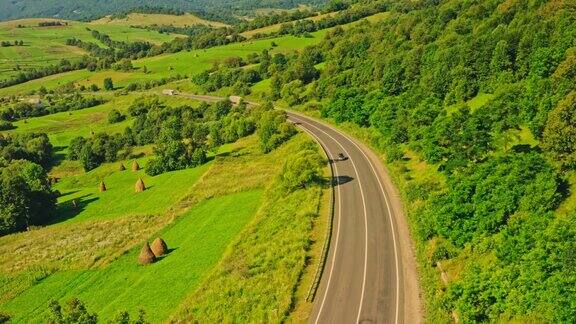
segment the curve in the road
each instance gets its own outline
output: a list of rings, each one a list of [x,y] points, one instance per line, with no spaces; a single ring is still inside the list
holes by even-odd
[[[293,119],[303,122],[323,133],[331,139],[338,145],[348,158],[354,169],[354,172],[359,183],[360,194],[362,198],[363,211],[364,219],[365,239],[363,276],[362,281],[362,286],[357,316],[357,322],[359,322],[361,314],[366,284],[366,275],[368,259],[368,219],[367,214],[366,201],[361,180],[355,163],[347,149],[339,142],[323,130],[302,119],[293,117]],[[326,297],[328,296],[331,285],[331,279],[334,268],[335,258],[333,260],[325,293],[317,315],[315,323],[319,323],[319,320],[325,305]],[[323,142],[314,133],[310,133],[314,136],[321,142]],[[336,251],[339,241],[339,235],[336,240]],[[333,156],[333,152],[329,152],[329,156]],[[341,208],[339,208],[339,213],[341,218]],[[330,160],[334,162],[334,159]]]
[[[349,162],[339,167],[335,165],[333,177],[339,178],[346,172],[356,175],[356,179],[348,177],[351,181],[337,182],[338,190],[337,227],[332,228],[332,237],[336,237],[334,245],[329,247],[327,262],[331,263],[330,267],[323,267],[323,273],[318,288],[323,297],[321,301],[315,303],[313,313],[310,317],[312,323],[404,323],[420,323],[422,319],[418,282],[414,253],[407,224],[403,214],[400,200],[387,172],[379,163],[378,157],[364,146],[330,125],[296,113],[288,112],[289,119],[300,121],[301,127],[318,140],[330,159],[334,161],[335,152],[344,151],[349,158]],[[200,101],[224,100],[220,97],[179,94]],[[356,208],[362,204],[363,217],[359,217]],[[363,265],[361,272],[356,268],[359,264]],[[251,106],[257,106],[257,103],[247,102]],[[358,257],[358,252],[362,252],[363,259]],[[391,197],[392,205],[389,201],[387,197]]]
[[[360,240],[364,242],[363,251],[364,260],[362,274],[354,273],[354,267],[346,263],[353,262],[354,258],[340,253],[341,235],[342,209],[347,207],[342,205],[342,191],[339,187],[338,226],[335,230],[336,238],[331,252],[330,265],[324,274],[323,297],[314,307],[313,323],[328,322],[332,323],[336,322],[349,323],[354,321],[387,322],[399,323],[401,319],[400,281],[401,273],[398,246],[392,213],[386,192],[378,174],[372,162],[361,147],[347,136],[336,130],[324,124],[300,115],[289,113],[289,117],[320,142],[329,157],[334,157],[337,153],[332,150],[337,149],[348,157],[351,166],[356,179],[354,186],[348,189],[348,194],[359,196],[362,205],[363,229],[362,238],[357,238],[359,231],[347,231],[350,237],[347,241],[353,244]],[[369,227],[381,228],[385,217],[368,218],[368,202],[373,211],[380,212],[382,217],[384,207],[387,215],[388,230],[392,241],[389,247],[384,245],[381,233],[369,233]],[[382,251],[393,251],[387,261],[394,264],[392,268],[385,266],[384,257]],[[351,269],[350,273],[340,271],[336,280],[332,278],[339,267]],[[376,266],[369,267],[368,254],[375,256]],[[360,217],[359,213],[349,212],[354,209],[349,209],[347,216],[351,218]],[[368,275],[376,279],[370,287],[366,287]],[[361,284],[361,290],[355,294],[349,292],[355,288],[353,286]],[[359,168],[357,160],[367,169],[363,175]],[[367,200],[365,192],[369,188],[372,200]],[[365,301],[367,289],[373,300]],[[364,178],[369,180],[371,187],[362,184]],[[370,303],[367,312],[363,311],[365,303]],[[339,312],[338,317],[331,316],[330,312]],[[359,252],[353,249],[348,251],[348,255]],[[339,170],[335,169],[335,177],[341,176]],[[355,316],[350,316],[352,309],[356,309]],[[381,277],[382,272],[386,272],[386,278]],[[393,281],[386,284],[386,279]],[[382,201],[381,207],[376,205]],[[369,224],[369,218],[374,222]],[[341,294],[345,296],[339,296],[333,294]],[[333,145],[328,144],[329,140]]]

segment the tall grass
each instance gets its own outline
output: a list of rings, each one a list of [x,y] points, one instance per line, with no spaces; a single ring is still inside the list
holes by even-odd
[[[228,250],[225,258],[200,288],[185,301],[172,320],[188,322],[193,320],[206,323],[227,322],[278,322],[286,319],[294,307],[296,291],[308,259],[311,246],[311,236],[314,224],[318,216],[323,188],[317,185],[291,192],[287,192],[276,178],[268,188],[264,196],[264,202],[253,222],[247,227]],[[298,147],[294,147],[289,158],[305,146],[303,142]]]

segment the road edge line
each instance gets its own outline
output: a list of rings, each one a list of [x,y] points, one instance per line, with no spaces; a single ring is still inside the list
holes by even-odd
[[[320,259],[316,269],[315,275],[307,294],[306,301],[312,303],[315,299],[320,281],[328,259],[329,249],[332,239],[333,226],[335,213],[334,214],[335,198],[335,190],[334,175],[335,177],[333,160],[322,142],[312,134],[307,131],[303,128],[301,128],[303,132],[307,133],[322,149],[326,157],[327,157],[331,175],[330,184],[331,189],[329,207],[329,211],[327,228]]]

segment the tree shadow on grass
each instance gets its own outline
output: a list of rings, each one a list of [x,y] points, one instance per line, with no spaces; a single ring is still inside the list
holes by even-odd
[[[236,148],[232,150],[231,151],[219,153],[214,156],[218,157],[240,157],[248,154],[250,153],[243,148]]]
[[[70,191],[63,194],[59,194],[58,198],[59,197],[60,198],[61,197],[65,197],[76,193],[80,191],[81,190],[72,190],[74,191]]]
[[[61,164],[66,158],[66,147],[64,146],[56,146],[54,147],[53,148],[53,153],[50,165],[52,168]]]
[[[45,225],[51,225],[65,221],[75,217],[83,211],[84,211],[89,204],[98,200],[98,197],[94,197],[90,198],[93,194],[89,194],[58,204],[56,209],[55,214],[51,221]]]

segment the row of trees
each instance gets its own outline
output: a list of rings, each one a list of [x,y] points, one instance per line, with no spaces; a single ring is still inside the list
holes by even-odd
[[[19,102],[0,111],[0,120],[11,122],[32,117],[36,117],[61,112],[79,110],[92,107],[103,104],[106,101],[102,98],[96,97],[89,97],[83,96],[78,93],[60,95],[60,94],[45,95],[41,101],[35,102]]]
[[[256,38],[284,35],[290,35],[301,36],[318,30],[325,29],[350,23],[375,14],[386,11],[388,7],[387,1],[374,1],[343,10],[333,15],[325,17],[319,20],[305,19],[283,23],[278,31],[268,34],[259,34],[255,36]],[[337,9],[342,6],[336,5]]]
[[[207,162],[209,152],[213,152],[223,144],[234,142],[243,137],[253,134],[258,128],[264,152],[269,152],[296,133],[294,127],[286,121],[286,115],[275,112],[270,105],[249,108],[244,103],[234,106],[227,100],[210,105],[205,103],[197,107],[184,106],[178,107],[169,107],[163,104],[158,97],[141,97],[128,108],[128,113],[134,123],[121,134],[114,135],[99,133],[88,138],[80,137],[74,138],[69,145],[67,159],[80,161],[86,171],[92,170],[103,163],[125,158],[131,154],[132,147],[153,144],[155,156],[149,160],[146,172],[151,175],[197,166]],[[112,111],[109,117],[112,122],[117,122],[124,118],[119,111]]]
[[[19,46],[24,46],[24,41],[20,40],[16,40],[12,42],[8,41],[1,41],[0,43],[0,47],[4,47]]]

